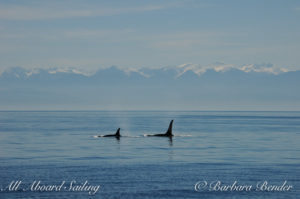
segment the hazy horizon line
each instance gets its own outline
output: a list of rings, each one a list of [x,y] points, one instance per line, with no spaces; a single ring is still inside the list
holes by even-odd
[[[142,110],[133,110],[135,109],[127,110],[98,110],[80,109],[64,110],[60,109],[54,110],[40,109],[42,110],[35,109],[37,110],[32,109],[32,110],[27,109],[25,110],[0,110],[0,112],[300,112],[300,110],[152,110],[148,109]]]

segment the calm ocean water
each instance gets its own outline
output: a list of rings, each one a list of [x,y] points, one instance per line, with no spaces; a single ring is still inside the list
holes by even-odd
[[[0,198],[132,198],[299,198],[300,192],[300,112],[162,112],[140,111],[107,112],[103,111],[71,112],[64,111],[58,112],[0,112],[0,189]],[[271,185],[282,185],[285,181],[294,187],[289,191],[210,191],[205,189],[198,192],[194,189],[195,184],[200,181],[212,182],[220,180],[223,184],[230,185],[235,181],[241,185],[251,185],[255,187],[258,182],[268,181]],[[49,185],[60,184],[64,181],[68,186],[72,180],[76,180],[77,185],[82,185],[86,180],[91,185],[101,185],[99,190],[94,196],[84,191],[71,191],[43,192],[26,190],[9,191],[7,187],[13,181],[22,180],[21,187],[29,188],[33,181],[41,181],[41,184]],[[171,119],[174,119],[173,132],[176,136],[172,139],[161,137],[145,137],[144,134],[164,133]],[[114,133],[119,126],[123,137],[119,140],[112,138],[95,138],[95,136]]]

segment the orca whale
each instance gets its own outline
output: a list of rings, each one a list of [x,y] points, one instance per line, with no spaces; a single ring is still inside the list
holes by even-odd
[[[120,128],[118,128],[115,134],[110,134],[102,136],[105,137],[113,137],[120,138],[121,137],[120,132]]]
[[[149,135],[151,136],[166,137],[173,137],[174,135],[172,133],[173,120],[171,120],[171,121],[168,128],[167,132],[163,134],[159,134]]]

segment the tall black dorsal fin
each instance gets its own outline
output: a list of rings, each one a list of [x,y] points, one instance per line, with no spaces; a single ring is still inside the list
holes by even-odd
[[[172,131],[173,121],[172,119],[169,125],[169,127],[166,133],[164,134],[168,135],[172,135]]]
[[[115,134],[116,136],[120,136],[120,128],[118,128]]]

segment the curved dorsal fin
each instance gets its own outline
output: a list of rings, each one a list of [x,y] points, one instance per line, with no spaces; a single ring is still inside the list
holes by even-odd
[[[115,134],[116,136],[120,136],[120,128],[118,128]]]
[[[169,127],[166,133],[166,135],[172,135],[172,129],[173,121],[172,119],[169,125]]]

